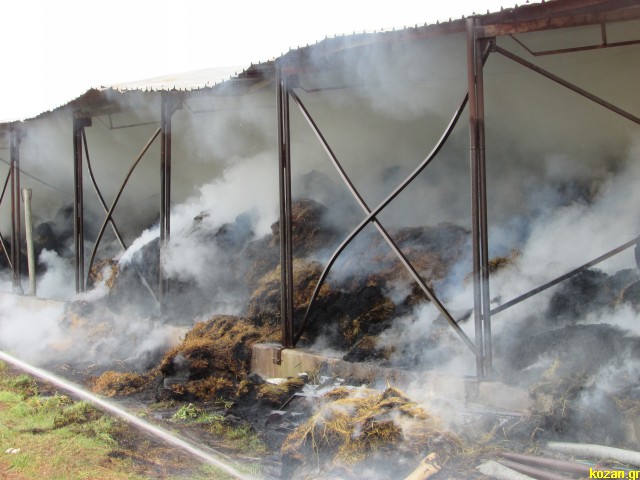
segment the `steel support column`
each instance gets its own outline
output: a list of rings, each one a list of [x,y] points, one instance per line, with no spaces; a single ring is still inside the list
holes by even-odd
[[[485,150],[484,111],[483,66],[482,52],[485,40],[477,37],[478,19],[470,18],[467,22],[468,78],[469,102],[470,150],[472,229],[473,276],[474,292],[475,342],[477,350],[476,360],[477,374],[480,378],[490,375],[492,368],[491,325],[490,312],[488,240],[487,223],[486,179]]]
[[[291,171],[290,129],[289,106],[289,92],[288,79],[282,72],[279,65],[276,71],[277,112],[278,118],[278,137],[280,216],[279,228],[280,238],[281,293],[281,320],[282,346],[286,348],[294,348],[293,291],[292,229]]]
[[[20,130],[16,128],[12,128],[10,132],[10,164],[11,186],[11,259],[13,278],[13,289],[14,293],[22,294],[23,290],[21,282],[21,264],[20,259],[21,229],[21,211],[20,175],[19,158],[19,150],[21,139],[21,134]]]
[[[85,286],[84,233],[83,188],[83,134],[84,128],[92,125],[91,118],[79,112],[75,112],[73,122],[74,173],[74,241],[75,255],[74,259],[75,271],[75,281],[76,293],[85,292]]]
[[[163,259],[164,251],[170,239],[170,218],[171,194],[172,133],[172,117],[177,107],[177,101],[173,94],[164,92],[162,95],[161,102],[161,121],[160,125],[161,137],[161,161],[160,184],[160,234],[158,274],[159,287],[158,294],[158,299],[161,307],[169,290],[169,280],[164,276],[163,267]]]

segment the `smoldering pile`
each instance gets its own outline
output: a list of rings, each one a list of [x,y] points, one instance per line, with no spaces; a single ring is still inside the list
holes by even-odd
[[[217,226],[205,212],[193,218],[179,241],[207,246],[200,263],[205,275],[174,274],[163,315],[148,287],[158,283],[158,239],[150,240],[125,260],[102,259],[91,272],[92,283],[105,291],[102,297],[70,303],[62,326],[83,342],[58,346],[68,360],[104,360],[104,366],[91,372],[93,390],[109,396],[139,395],[153,401],[215,402],[222,397],[234,405],[233,414],[247,419],[257,430],[265,427],[260,415],[284,404],[305,382],[294,378],[274,388],[249,372],[252,343],[279,340],[280,284],[278,222],[274,223],[269,234],[256,238],[249,213],[240,215],[232,222]],[[623,323],[603,323],[624,312],[634,318],[640,304],[640,276],[633,270],[623,270],[611,275],[591,268],[555,289],[547,309],[496,330],[494,338],[496,370],[504,381],[529,388],[535,405],[521,421],[503,427],[511,446],[521,450],[540,440],[552,439],[593,442],[638,447],[640,401],[636,389],[640,340],[628,331]],[[445,321],[434,315],[428,328],[413,336],[414,345],[404,346],[398,333],[431,306],[375,232],[366,232],[346,252],[320,290],[299,346],[319,341],[351,361],[371,361],[403,367],[444,368],[449,358],[470,355]],[[294,458],[306,449],[321,451],[327,468],[393,455],[414,463],[431,450],[409,438],[397,420],[424,420],[421,415],[412,417],[394,406],[355,416],[360,423],[329,426],[327,412],[359,410],[352,397],[338,399],[338,405],[308,412],[312,423],[301,423],[286,442],[285,455]],[[299,199],[293,204],[294,315],[298,329],[327,257],[345,235],[345,229],[329,219],[329,209],[313,199]],[[470,232],[451,223],[432,226],[389,229],[392,236],[436,293],[454,278],[468,285],[469,272],[461,268]],[[149,342],[148,334],[173,325],[191,328],[180,343]],[[519,265],[516,251],[509,257],[493,257],[491,275],[498,275]],[[322,446],[314,441],[326,426],[329,440]],[[435,428],[433,438],[449,438],[446,431]],[[445,441],[452,455],[456,453],[456,441]],[[349,431],[350,442],[340,440]],[[372,399],[384,394],[369,392]],[[407,397],[392,394],[405,403]],[[283,441],[282,433],[272,445]]]
[[[343,478],[360,478],[369,475],[378,477],[390,467],[396,474],[401,470],[411,473],[417,458],[435,454],[442,460],[461,452],[462,440],[441,426],[439,420],[414,403],[400,390],[389,387],[382,392],[363,388],[352,390],[342,387],[327,392],[317,413],[295,429],[286,439],[281,449],[285,462],[285,471],[298,477],[310,472],[322,471],[329,478],[338,470]]]
[[[205,266],[207,272],[196,279],[183,276],[172,279],[164,316],[169,322],[189,325],[195,319],[207,318],[214,314],[232,313],[259,327],[279,324],[280,301],[279,222],[272,224],[270,235],[255,239],[247,214],[238,216],[234,222],[213,228],[205,213],[194,218],[186,236],[199,244],[209,245],[215,258]],[[400,263],[375,234],[368,234],[351,248],[323,285],[308,318],[301,345],[308,345],[322,337],[330,348],[347,352],[347,358],[357,360],[383,358],[389,354],[388,349],[375,347],[375,337],[390,326],[394,317],[412,312],[416,305],[429,300],[413,285]],[[300,199],[293,203],[294,318],[299,328],[327,256],[344,237],[345,232],[328,221],[328,208],[311,199]],[[468,230],[451,224],[442,224],[434,227],[412,227],[393,230],[394,237],[421,274],[432,284],[445,279],[460,256],[468,236]],[[132,311],[131,304],[139,311],[153,312],[157,306],[149,291],[139,280],[142,275],[150,286],[158,282],[157,260],[158,242],[154,239],[132,255],[129,263],[120,262],[115,279],[110,279],[110,289],[104,300],[111,309]]]
[[[517,425],[511,433],[532,442],[543,440],[555,440],[605,444],[636,449],[640,448],[637,407],[639,399],[637,383],[640,378],[640,339],[630,328],[638,315],[640,276],[635,270],[626,269],[610,275],[596,269],[591,269],[582,272],[561,285],[551,296],[547,310],[527,317],[522,321],[508,326],[497,339],[497,366],[505,381],[528,387],[533,404],[524,422]]]

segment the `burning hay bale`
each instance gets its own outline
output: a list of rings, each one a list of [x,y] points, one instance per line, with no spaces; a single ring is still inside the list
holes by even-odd
[[[388,360],[393,352],[393,348],[381,346],[377,337],[370,335],[365,335],[351,347],[343,359],[347,361],[363,361]]]
[[[338,284],[334,282],[325,282],[322,286],[310,314],[307,331],[308,338],[315,338],[322,333],[329,335],[333,344],[339,348],[349,348],[366,335],[378,333],[386,328],[395,311],[395,305],[384,293],[382,285],[369,284],[363,281],[357,284],[353,282],[349,285]],[[278,267],[263,277],[255,289],[249,303],[246,315],[256,324],[270,323],[280,315],[280,268]],[[294,317],[298,323],[303,318],[317,281],[322,271],[322,266],[318,263],[295,259],[294,264]]]
[[[246,316],[257,323],[269,323],[280,315],[280,302],[281,270],[279,266],[262,277],[258,282],[249,301]],[[319,263],[296,259],[293,264],[294,270],[293,280],[294,284],[294,316],[298,316],[303,313],[308,301],[311,296],[317,280],[323,270]],[[320,291],[320,297],[324,298],[329,292],[329,287],[326,283]]]
[[[327,208],[321,204],[311,199],[300,199],[293,202],[292,207],[292,231],[293,255],[294,259],[301,259],[329,248],[336,243],[337,232],[326,219]],[[259,287],[265,284],[265,278],[275,275],[274,270],[278,270],[280,237],[279,220],[271,225],[271,235],[250,242],[244,251],[245,255],[250,267],[247,269],[246,280],[249,285]]]
[[[521,253],[519,250],[513,249],[509,256],[498,256],[494,257],[489,260],[489,273],[494,274],[500,271],[513,266],[516,264]]]
[[[336,242],[337,236],[337,232],[326,219],[328,211],[325,206],[311,199],[304,198],[293,202],[292,207],[292,233],[293,255],[298,258],[303,258],[322,250],[330,248]],[[273,224],[271,228],[273,235],[273,243],[278,246],[280,241],[279,225],[279,221]]]
[[[521,432],[529,441],[546,440],[578,441],[587,443],[624,444],[626,432],[622,413],[611,395],[597,388],[591,375],[567,371],[560,361],[556,361],[543,373],[541,380],[530,388],[530,394],[534,402],[527,416],[522,424],[516,424],[514,433]]]
[[[461,449],[462,442],[456,435],[443,430],[438,421],[419,406],[412,402],[400,391],[394,388],[388,388],[383,392],[366,389],[358,389],[347,396],[345,388],[326,397],[326,402],[315,415],[289,435],[283,444],[281,451],[286,462],[310,467],[317,465],[332,467],[338,465],[356,465],[375,457],[393,456],[395,461],[402,457],[416,459],[434,452],[447,458]]]
[[[92,267],[89,273],[89,285],[93,287],[101,283],[105,284],[109,291],[112,290],[114,285],[119,271],[118,262],[114,260],[109,259],[105,260],[97,261]]]
[[[112,371],[107,371],[95,379],[90,382],[92,391],[109,397],[130,395],[139,392],[147,385],[148,381],[145,377],[135,373],[123,373]]]
[[[550,301],[547,316],[557,321],[573,323],[591,314],[614,308],[624,299],[624,291],[639,280],[638,274],[632,270],[622,270],[611,276],[597,269],[588,269],[571,278],[561,285]]]
[[[199,380],[218,372],[229,373],[238,377],[245,377],[250,370],[251,348],[254,343],[269,340],[274,332],[267,327],[259,328],[242,318],[225,315],[218,315],[205,322],[198,323],[195,327],[186,334],[183,342],[166,353],[159,367],[162,374],[166,376],[184,376],[190,380]]]

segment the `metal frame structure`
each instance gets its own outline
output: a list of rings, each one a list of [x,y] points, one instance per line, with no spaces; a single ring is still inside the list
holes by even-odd
[[[276,61],[254,66],[231,80],[233,94],[240,94],[255,88],[266,88],[275,78],[280,220],[281,330],[283,348],[294,348],[302,335],[321,286],[337,258],[351,241],[370,223],[375,227],[416,283],[475,356],[477,377],[484,378],[493,375],[491,320],[492,316],[638,243],[639,237],[561,276],[492,309],[490,302],[489,252],[487,193],[487,147],[485,139],[484,66],[488,56],[496,53],[639,125],[640,117],[587,91],[498,45],[497,40],[502,37],[511,37],[533,57],[564,54],[580,51],[638,45],[640,40],[609,43],[606,28],[609,23],[640,19],[640,7],[637,0],[554,0],[485,15],[433,25],[377,34],[366,34],[326,40],[317,45],[289,52]],[[378,205],[368,205],[356,188],[298,94],[299,77],[315,69],[310,59],[376,43],[408,42],[462,32],[466,35],[467,66],[467,90],[439,139],[428,154],[403,181]],[[380,222],[377,216],[436,158],[468,106],[472,257],[474,339],[469,338]],[[183,104],[186,93],[173,89],[160,92],[159,125],[130,166],[111,205],[105,202],[93,173],[85,129],[100,115],[109,115],[108,129],[124,128],[157,122],[114,126],[111,117],[118,109],[104,92],[93,90],[65,106],[73,111],[75,285],[77,293],[87,289],[87,279],[106,228],[110,225],[121,247],[127,249],[113,217],[114,211],[133,172],[155,140],[160,137],[160,249],[158,286],[148,289],[161,306],[171,287],[162,269],[162,256],[171,235],[170,215],[172,164],[172,116]],[[290,107],[293,101],[364,214],[363,219],[343,241],[330,258],[313,292],[297,332],[294,316],[294,281],[292,221],[292,168]],[[0,235],[0,242],[12,268],[14,290],[21,291],[20,258],[20,164],[19,151],[23,128],[17,124],[6,124],[3,131],[10,140],[10,167],[0,200],[11,180],[11,252],[10,256]],[[535,51],[525,45],[518,35],[530,32],[600,24],[601,42],[580,47]],[[84,162],[105,215],[85,272],[84,191]]]
[[[9,161],[2,159],[1,161],[9,166],[0,195],[0,205],[4,199],[9,186],[10,198],[10,205],[11,225],[10,242],[11,248],[9,249],[2,234],[0,232],[0,247],[7,261],[8,266],[11,270],[13,292],[20,294],[24,293],[22,286],[21,279],[20,245],[21,239],[21,204],[20,181],[21,172],[20,167],[20,145],[24,135],[22,128],[16,123],[12,123],[4,133],[4,139],[8,143],[8,147],[2,148],[9,151]]]
[[[608,45],[606,38],[606,23],[630,20],[640,18],[640,7],[636,2],[625,0],[600,1],[592,0],[570,2],[551,2],[546,5],[533,5],[526,15],[512,21],[505,14],[470,17],[462,25],[441,27],[449,32],[464,29],[466,33],[468,92],[440,140],[429,155],[378,207],[371,209],[357,191],[316,124],[294,89],[295,82],[288,80],[309,69],[302,56],[294,60],[281,58],[276,66],[280,169],[280,227],[282,282],[281,296],[282,312],[282,344],[286,349],[294,346],[301,337],[321,286],[335,261],[349,243],[370,223],[374,225],[423,291],[475,356],[477,378],[485,378],[493,375],[491,316],[527,299],[637,244],[640,236],[585,264],[493,309],[490,304],[489,260],[484,93],[484,63],[489,52],[495,52],[533,71],[639,125],[638,117],[577,86],[497,45],[496,39],[501,36],[558,28],[599,24],[602,32],[602,45],[540,52],[541,56],[585,50],[637,45],[640,41],[619,42]],[[376,216],[430,163],[447,139],[468,101],[469,107],[469,136],[471,187],[473,288],[474,293],[473,308],[475,331],[475,342],[471,341],[407,259]],[[293,303],[293,265],[291,259],[291,214],[290,181],[291,176],[289,98],[293,99],[348,189],[362,207],[365,217],[330,257],[310,299],[298,333],[294,334]],[[424,38],[427,33],[414,33],[413,38]]]
[[[20,144],[22,140],[22,131],[18,126],[10,128],[10,166],[11,196],[11,264],[13,275],[13,289],[15,293],[23,293],[21,278],[20,246],[21,242],[21,206],[20,183]]]
[[[163,248],[169,240],[170,233],[171,175],[171,117],[181,103],[171,93],[162,93],[160,105],[160,125],[143,147],[140,153],[132,163],[110,207],[108,207],[97,184],[91,164],[85,128],[92,125],[91,115],[77,111],[74,116],[73,136],[74,148],[74,231],[76,292],[82,292],[87,288],[88,278],[85,274],[84,255],[83,168],[83,151],[87,161],[87,169],[97,196],[104,211],[105,217],[97,235],[91,254],[87,270],[91,271],[101,241],[108,225],[110,225],[122,249],[126,250],[127,246],[113,218],[113,213],[132,174],[146,153],[159,136],[161,143],[160,170],[160,190],[161,194],[160,211],[160,233],[159,282],[156,295],[139,271],[139,277],[156,301],[161,305],[168,289],[168,282],[162,275],[162,260]]]

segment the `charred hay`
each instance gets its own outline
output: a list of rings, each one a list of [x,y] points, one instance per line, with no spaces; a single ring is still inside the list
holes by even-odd
[[[161,373],[166,376],[184,376],[190,380],[196,380],[205,378],[216,372],[225,372],[240,378],[244,377],[249,373],[251,356],[251,348],[254,343],[266,341],[272,338],[275,332],[272,328],[266,327],[260,328],[242,318],[226,315],[217,315],[205,322],[199,322],[186,334],[183,342],[166,353],[159,366]]]
[[[320,251],[332,248],[336,244],[338,232],[327,218],[328,212],[327,208],[314,200],[307,198],[303,198],[292,203],[292,234],[293,256],[297,258],[304,258]],[[280,241],[279,220],[271,226],[273,236],[272,241],[274,245],[279,245]]]
[[[546,316],[554,321],[563,323],[568,322],[574,323],[589,314],[593,314],[617,307],[625,297],[624,293],[631,285],[640,281],[640,277],[635,270],[622,270],[611,276],[597,269],[588,269],[576,275],[563,283],[555,294],[551,298]]]
[[[301,378],[288,378],[285,382],[279,383],[265,383],[257,387],[257,398],[265,401],[275,407],[280,407],[288,401],[295,392],[300,390],[305,385],[305,380]]]
[[[299,470],[312,469],[330,470],[342,466],[357,467],[365,462],[390,461],[396,466],[404,456],[418,460],[433,451],[447,458],[461,450],[462,442],[457,436],[443,429],[438,420],[412,402],[400,391],[394,388],[388,388],[383,392],[365,389],[357,389],[348,395],[346,388],[328,395],[319,411],[287,437],[281,449],[290,476],[295,471],[299,476]]]
[[[305,338],[315,339],[319,334],[326,334],[338,348],[348,348],[366,335],[378,333],[387,327],[395,311],[395,305],[384,293],[380,285],[361,284],[356,288],[349,290],[332,281],[323,284],[310,315],[309,327],[305,333]],[[279,316],[280,306],[280,268],[278,267],[262,278],[256,287],[249,302],[246,314],[255,324],[271,323]],[[294,264],[294,318],[299,326],[303,318],[314,289],[323,267],[318,263],[295,259]]]
[[[554,440],[609,445],[628,445],[628,430],[625,424],[625,414],[611,394],[597,387],[591,376],[583,373],[562,374],[562,366],[560,362],[554,362],[544,373],[539,381],[529,388],[533,403],[526,416],[519,422],[509,427],[508,436],[522,439],[524,444],[533,445],[537,442]]]

